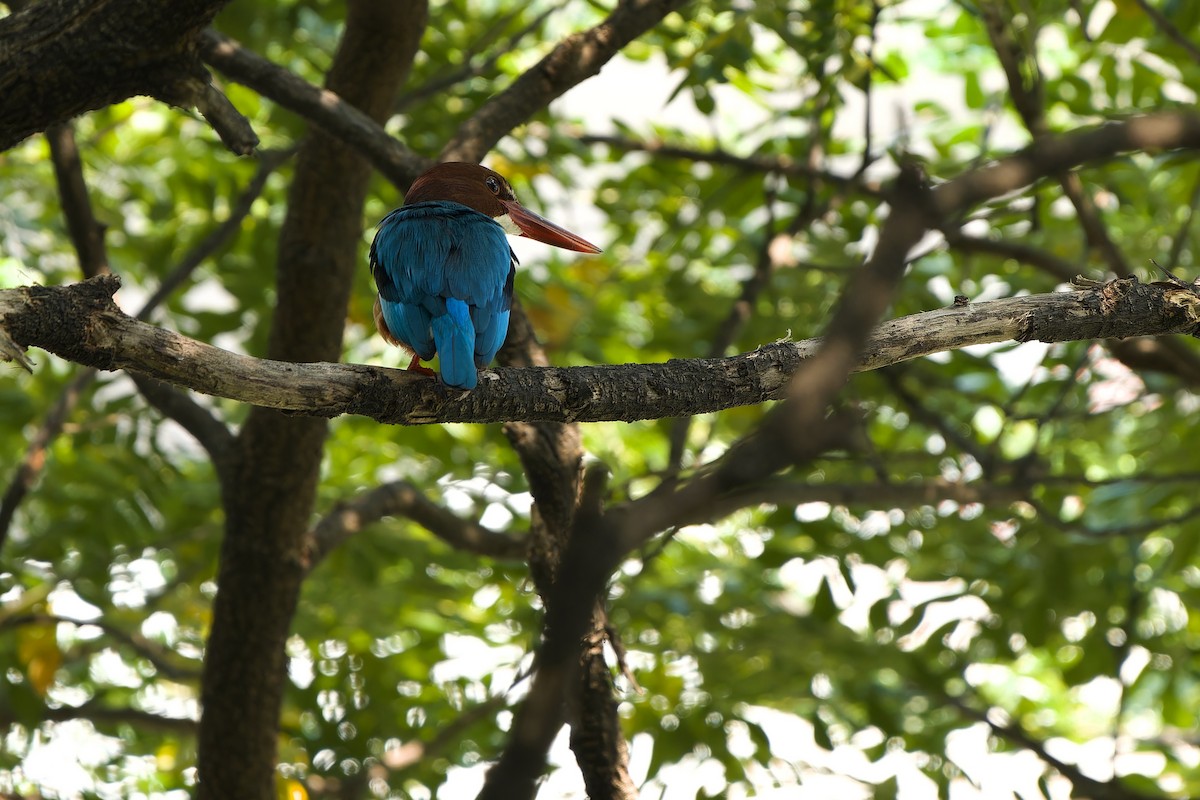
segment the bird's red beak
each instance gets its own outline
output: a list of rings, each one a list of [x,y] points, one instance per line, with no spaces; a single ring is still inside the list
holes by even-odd
[[[508,216],[521,232],[521,235],[561,248],[586,253],[601,253],[599,248],[575,234],[549,221],[524,207],[518,201],[502,201],[507,210]]]

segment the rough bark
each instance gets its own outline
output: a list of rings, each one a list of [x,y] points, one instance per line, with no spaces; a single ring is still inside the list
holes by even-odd
[[[563,695],[524,702],[518,712],[508,746],[498,764],[489,773],[479,799],[530,797],[543,765],[536,760],[542,739],[555,734],[565,721],[571,725],[573,749],[592,800],[605,800],[610,797],[636,797],[636,789],[628,772],[628,750],[619,726],[612,677],[605,658],[603,644],[606,633],[606,619],[602,602],[596,601],[591,636],[580,642],[580,680]],[[574,533],[574,524],[581,497],[583,449],[578,423],[541,420],[506,423],[504,433],[521,460],[534,500],[527,554],[531,575],[544,604],[549,603],[562,554]],[[515,306],[507,341],[499,356],[500,363],[513,367],[545,367],[549,362],[519,302]],[[520,758],[527,753],[534,759],[526,764]]]
[[[110,302],[118,281],[107,277],[63,287],[29,287],[0,291],[0,327],[21,347],[39,347],[74,362],[107,370],[124,369],[197,391],[285,411],[322,417],[354,413],[392,424],[536,421],[561,422],[626,421],[703,413],[783,398],[791,375],[820,348],[821,339],[771,343],[748,353],[717,359],[678,359],[659,364],[576,367],[503,367],[488,371],[477,388],[468,393],[447,390],[434,379],[404,370],[351,364],[281,362],[238,355],[129,318]],[[1099,287],[952,306],[884,322],[873,332],[853,369],[867,371],[968,345],[1012,341],[1060,341],[1111,339],[1194,332],[1197,294],[1184,286],[1123,279]],[[530,484],[545,483],[544,497],[571,497],[559,467],[579,464],[555,439],[560,434],[510,426],[506,431],[514,445],[543,453],[527,461],[550,458],[554,467],[531,466]],[[542,513],[569,524],[571,503],[553,500]]]
[[[326,431],[324,419],[287,416],[257,407],[249,416],[238,439],[236,476],[224,499],[227,519],[202,690],[203,713],[199,739],[199,798],[272,798],[278,717],[287,673],[284,647],[305,569],[304,544],[311,517]],[[270,358],[299,361],[336,359],[340,353],[343,325],[354,271],[360,267],[361,214],[371,168],[353,149],[323,133],[313,133],[299,153],[281,240],[277,270],[278,299],[269,342]],[[329,87],[378,122],[385,118],[416,51],[428,11],[423,0],[398,3],[382,0],[359,0],[349,5],[346,29],[327,80]]]
[[[200,100],[210,80],[196,53],[196,38],[228,0],[177,0],[167,3],[150,0],[42,0],[36,3],[16,4],[21,10],[0,21],[0,151],[6,150],[28,136],[78,115],[139,95],[150,95],[178,104],[192,105]]]

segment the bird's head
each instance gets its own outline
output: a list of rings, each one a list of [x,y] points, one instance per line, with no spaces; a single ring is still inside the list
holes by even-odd
[[[517,200],[509,182],[496,172],[477,164],[462,162],[445,162],[432,167],[414,181],[405,197],[405,205],[431,201],[453,201],[471,208],[492,218],[510,234],[524,236],[565,249],[588,253],[600,253],[599,248],[573,233],[547,220],[522,206]]]

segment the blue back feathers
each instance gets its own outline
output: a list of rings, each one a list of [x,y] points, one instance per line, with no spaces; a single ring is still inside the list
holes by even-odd
[[[442,379],[447,385],[470,390],[477,385],[477,369],[489,365],[506,338],[517,262],[502,227],[490,217],[457,202],[437,200],[406,205],[390,213],[382,222],[370,248],[370,263],[377,286],[383,317],[392,335],[413,350],[424,361],[440,353]]]

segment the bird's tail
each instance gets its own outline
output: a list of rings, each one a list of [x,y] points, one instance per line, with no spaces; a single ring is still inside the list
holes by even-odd
[[[446,299],[446,314],[433,317],[431,324],[432,332],[440,360],[440,369],[443,382],[449,386],[465,389],[473,389],[477,384],[477,370],[474,360],[475,332],[467,304],[457,299]]]

